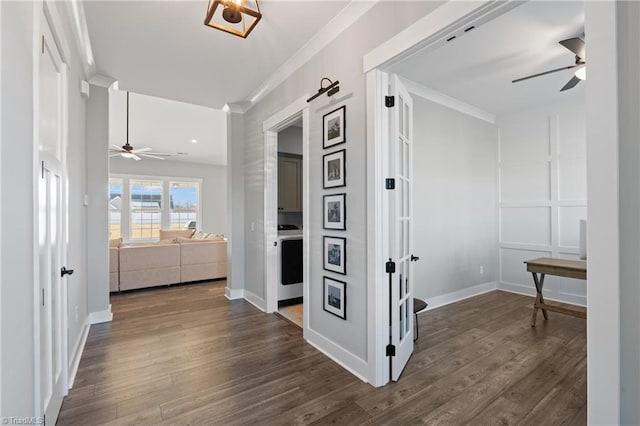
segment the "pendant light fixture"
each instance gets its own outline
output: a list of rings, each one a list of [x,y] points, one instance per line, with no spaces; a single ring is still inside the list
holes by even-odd
[[[218,29],[243,38],[247,37],[262,17],[257,0],[210,0],[205,19],[204,24],[210,27]]]

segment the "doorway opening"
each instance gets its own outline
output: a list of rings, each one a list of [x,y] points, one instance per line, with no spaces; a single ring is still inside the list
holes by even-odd
[[[265,252],[265,292],[266,312],[271,313],[277,312],[303,329],[303,335],[308,325],[308,307],[302,302],[308,299],[308,255],[309,251],[308,232],[308,190],[308,131],[309,109],[305,98],[301,98],[264,122],[263,127],[265,138],[265,207],[264,230]]]
[[[277,138],[277,150],[278,156],[277,167],[278,197],[277,214],[278,218],[277,227],[278,266],[277,281],[278,313],[295,324],[302,328],[303,324],[303,219],[304,213],[302,203],[303,196],[302,179],[303,170],[302,135],[302,119],[301,114],[296,121],[288,126],[278,131]]]
[[[417,42],[416,47],[380,61],[385,45],[365,57],[365,69],[369,61],[379,60],[380,68],[369,70],[370,100],[394,96],[387,107],[369,104],[377,123],[373,127],[382,153],[389,153],[377,167],[379,178],[395,177],[395,193],[402,170],[393,154],[402,134],[397,132],[401,104],[398,87],[407,89],[413,101],[413,182],[423,196],[418,198],[382,192],[379,197],[382,238],[377,265],[392,258],[397,265],[404,252],[396,246],[406,238],[393,223],[406,202],[416,218],[421,218],[409,232],[416,245],[409,252],[423,260],[416,263],[414,274],[396,269],[391,278],[395,284],[399,278],[408,292],[428,302],[431,309],[496,289],[535,296],[536,288],[522,261],[543,257],[578,260],[580,252],[580,220],[586,218],[586,167],[585,82],[565,91],[559,91],[574,75],[575,69],[517,83],[511,81],[536,72],[572,64],[576,54],[557,42],[575,37],[584,40],[584,3],[570,3],[550,11],[549,5],[531,3],[483,12],[481,16],[467,15],[464,23],[446,26],[447,36],[436,34]],[[546,298],[586,307],[586,289],[583,281],[552,277],[544,291]],[[393,308],[399,297],[395,285],[382,295],[379,309],[392,317],[382,320],[390,325],[390,341],[396,354],[407,325],[406,312]],[[383,371],[384,383],[396,379],[409,358],[404,355],[404,365],[394,365],[390,372]],[[388,354],[380,351],[378,366],[387,364]],[[537,20],[546,24],[546,29],[540,35],[540,26],[531,25]],[[377,272],[380,281],[386,284],[388,277]],[[420,333],[420,340],[429,336]]]

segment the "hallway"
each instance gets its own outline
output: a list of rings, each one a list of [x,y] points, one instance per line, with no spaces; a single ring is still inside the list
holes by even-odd
[[[555,423],[586,424],[586,337],[584,320],[553,314],[534,329],[529,326],[531,297],[494,291],[420,315],[420,335],[415,352],[399,382],[378,390],[360,381],[302,340],[302,330],[282,318],[262,313],[245,301],[228,301],[224,296],[225,281],[220,281],[112,295],[114,322],[92,326],[74,385],[64,402],[57,425],[131,424],[140,425],[175,424],[327,424],[414,424],[420,421],[449,424],[474,423]]]

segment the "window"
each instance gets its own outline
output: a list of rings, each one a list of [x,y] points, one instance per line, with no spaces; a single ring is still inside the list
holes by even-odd
[[[129,239],[150,239],[159,237],[159,231],[162,226],[162,198],[163,182],[152,180],[132,180],[130,182],[130,226]]]
[[[109,226],[110,238],[117,238],[121,237],[126,241],[158,240],[160,229],[200,229],[200,198],[201,180],[197,179],[144,176],[112,175],[109,180]]]
[[[122,179],[113,178],[109,180],[109,203],[108,207],[109,233],[109,238],[118,238],[122,237],[121,224],[121,215],[123,200],[122,184],[123,185]]]
[[[171,182],[170,187],[170,228],[175,230],[179,229],[190,228],[195,229],[197,224],[197,215],[199,202],[198,198],[199,190],[199,184],[196,182]]]

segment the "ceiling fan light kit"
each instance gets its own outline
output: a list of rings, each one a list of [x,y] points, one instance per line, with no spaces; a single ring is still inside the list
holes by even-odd
[[[206,15],[204,22],[205,25],[243,38],[247,37],[255,27],[262,17],[257,0],[210,0]]]
[[[127,159],[133,159],[137,161],[141,160],[140,156],[150,158],[164,160],[164,157],[168,157],[172,154],[149,152],[153,149],[148,147],[144,148],[136,149],[131,145],[129,143],[129,93],[127,90],[126,105],[126,143],[122,147],[112,144],[112,148],[109,149],[109,157],[121,156]]]
[[[577,68],[573,76],[559,91],[564,91],[573,88],[581,81],[586,80],[586,70],[585,47],[584,39],[577,37],[559,41],[561,45],[575,54],[575,63],[571,65],[531,75],[511,81],[515,83],[553,73],[560,71]]]

